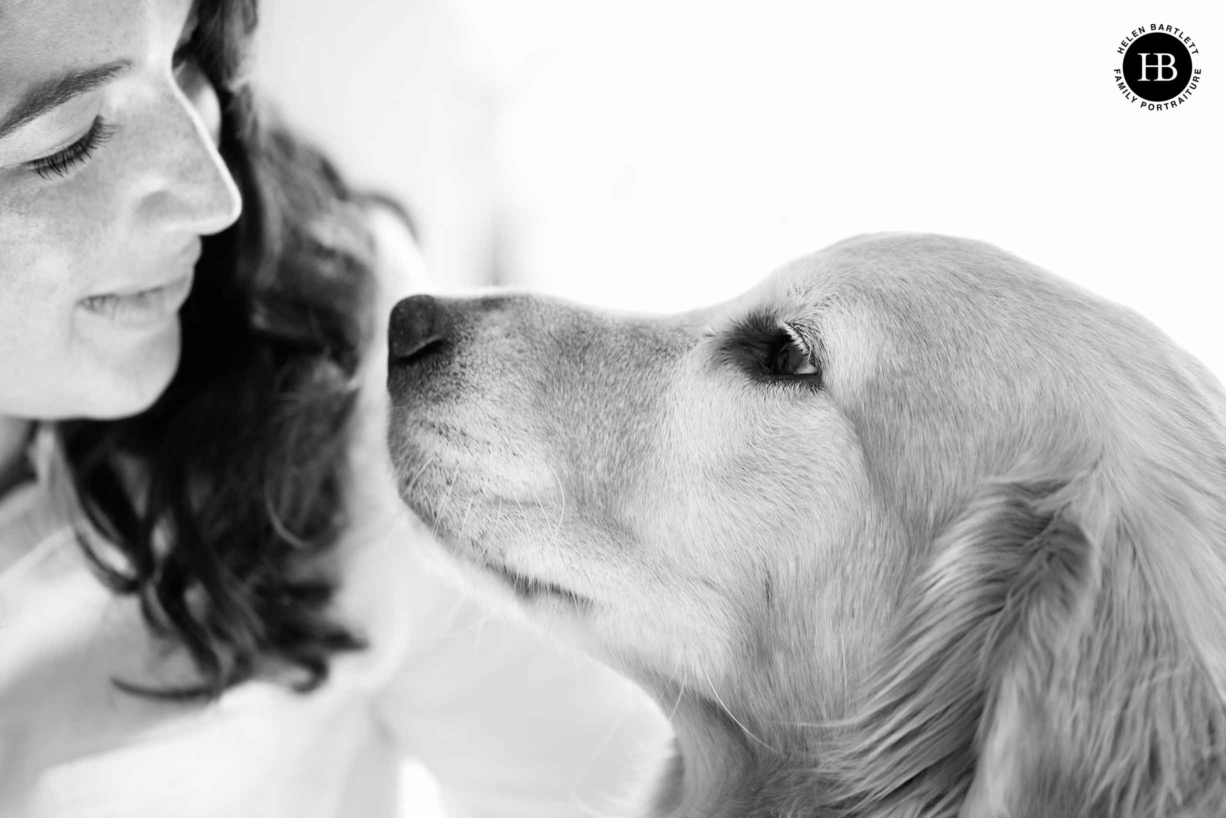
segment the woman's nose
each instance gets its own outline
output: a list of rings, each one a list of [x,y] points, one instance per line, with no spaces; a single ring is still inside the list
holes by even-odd
[[[180,86],[181,94],[164,103],[169,106],[156,144],[150,146],[149,169],[153,183],[142,203],[146,216],[163,227],[203,235],[220,232],[235,222],[241,212],[242,199],[234,179],[218,152],[217,142],[221,113],[217,95],[202,73],[195,69],[197,76],[183,79]]]

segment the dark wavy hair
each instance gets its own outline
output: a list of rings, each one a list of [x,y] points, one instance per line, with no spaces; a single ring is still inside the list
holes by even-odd
[[[119,562],[100,554],[86,531],[80,538],[103,579],[118,592],[138,595],[142,614],[154,634],[184,646],[199,673],[199,682],[172,688],[149,687],[126,679],[115,683],[139,694],[180,698],[210,698],[258,674],[275,673],[303,692],[324,683],[333,653],[361,648],[362,639],[332,617],[329,609],[336,583],[332,551],[346,525],[347,454],[356,402],[356,374],[367,342],[373,305],[372,243],[360,217],[359,200],[326,159],[260,110],[245,75],[249,46],[257,20],[256,0],[200,0],[198,28],[189,47],[220,96],[223,113],[220,152],[241,189],[244,205],[240,221],[221,234],[206,238],[193,290],[181,313],[183,345],[180,366],[166,392],[143,414],[118,421],[76,421],[60,424],[58,434],[73,486],[91,527],[120,550]]]

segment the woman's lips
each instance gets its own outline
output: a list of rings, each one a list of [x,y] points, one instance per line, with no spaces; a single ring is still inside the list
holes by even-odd
[[[132,289],[86,297],[79,304],[87,312],[120,326],[135,329],[151,328],[162,325],[176,314],[185,301],[191,289],[193,278],[192,272],[165,283],[144,289]]]
[[[182,275],[150,284],[128,283],[118,285],[110,291],[93,294],[82,299],[79,304],[85,312],[105,320],[110,324],[126,328],[143,329],[160,327],[176,315],[191,291],[194,269],[202,251],[202,240],[197,237],[188,242],[175,256],[169,258],[161,270],[183,270]]]

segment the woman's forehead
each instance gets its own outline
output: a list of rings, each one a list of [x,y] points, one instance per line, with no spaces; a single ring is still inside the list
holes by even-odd
[[[14,92],[16,86],[45,78],[46,73],[117,57],[121,50],[127,58],[139,55],[152,39],[181,24],[191,7],[191,0],[0,0],[0,100]]]
[[[57,104],[62,104],[75,94],[98,86],[119,73],[115,68],[141,64],[150,52],[150,45],[168,37],[175,37],[191,5],[190,0],[0,0],[0,138]]]
[[[140,48],[148,36],[151,15],[148,0],[0,0],[0,113],[32,84],[43,82],[67,68],[81,68],[117,57],[117,51],[132,52]]]

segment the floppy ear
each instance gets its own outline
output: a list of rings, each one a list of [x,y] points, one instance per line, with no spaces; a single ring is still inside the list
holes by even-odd
[[[1093,630],[1093,615],[1099,591],[1101,551],[1074,517],[1066,498],[1072,493],[1067,485],[1060,491],[1044,491],[1042,487],[1012,483],[988,492],[979,511],[966,520],[967,530],[957,532],[955,548],[968,549],[982,559],[998,561],[998,569],[989,569],[990,614],[978,666],[978,685],[983,695],[983,709],[975,739],[978,756],[970,790],[959,812],[960,818],[1068,818],[1087,816],[1094,794],[1082,759],[1069,757],[1073,746],[1066,724],[1054,723],[1068,714],[1051,700],[1069,670],[1076,667],[1081,637]]]
[[[985,485],[960,516],[933,545],[934,558],[900,613],[900,628],[868,688],[871,692],[822,767],[840,808],[856,814],[954,815],[973,816],[1022,816],[1009,811],[1017,794],[1037,786],[1050,792],[1050,807],[1038,814],[1056,818],[1065,789],[1077,790],[1078,784],[1047,768],[1059,762],[1055,725],[1045,725],[1039,692],[1051,677],[1058,657],[1073,649],[1091,617],[1099,573],[1099,551],[1067,509],[1068,482],[1001,480]]]
[[[1047,520],[1043,532],[1017,553],[1006,595],[982,646],[980,673],[984,705],[976,742],[978,754],[973,779],[959,814],[962,818],[1124,818],[1128,816],[1226,816],[1226,697],[1223,690],[1224,576],[1219,498],[1198,494],[1186,473],[1147,471],[1145,480],[1093,477],[1028,503],[1037,521]],[[971,536],[971,549],[984,547],[984,538]]]

